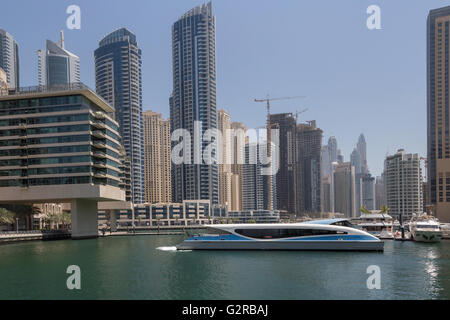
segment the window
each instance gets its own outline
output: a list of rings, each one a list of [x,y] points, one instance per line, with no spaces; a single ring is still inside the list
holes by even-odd
[[[348,234],[345,232],[341,232],[333,230],[307,229],[295,229],[287,228],[283,229],[236,229],[235,232],[241,235],[248,237],[262,239],[270,239],[283,238],[298,237],[327,235]]]

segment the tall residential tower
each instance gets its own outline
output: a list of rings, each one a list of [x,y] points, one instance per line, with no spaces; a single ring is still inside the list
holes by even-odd
[[[446,222],[450,222],[450,95],[449,91],[450,83],[449,77],[450,67],[449,57],[450,53],[450,6],[448,6],[430,11],[427,20],[427,144],[428,172],[427,177],[429,198],[434,212],[441,221]]]
[[[193,9],[184,14],[172,25],[173,92],[170,98],[170,108],[171,130],[183,129],[187,130],[192,138],[193,143],[184,145],[190,150],[183,164],[172,164],[172,179],[173,201],[180,202],[184,200],[199,199],[210,200],[212,204],[219,204],[219,178],[217,161],[219,155],[212,153],[212,164],[201,161],[204,149],[216,140],[214,136],[209,139],[200,140],[204,133],[209,129],[217,129],[216,93],[215,20],[212,10],[212,5],[210,1]],[[195,136],[199,137],[199,143],[195,144]],[[180,141],[174,141],[173,145],[178,145]]]
[[[0,67],[6,72],[7,78],[7,82],[10,88],[19,88],[19,62],[18,45],[10,33],[0,28]]]
[[[172,201],[171,190],[171,153],[170,130],[170,120],[164,120],[161,115],[152,111],[143,111],[144,129],[144,135],[145,191],[145,203],[169,203]]]
[[[140,203],[144,202],[144,159],[143,136],[142,101],[141,68],[141,49],[139,49],[135,34],[134,34],[124,27],[108,34],[99,42],[99,46],[94,52],[95,60],[96,90],[99,95],[115,108],[114,118],[119,124],[120,132],[127,155],[131,163],[132,187],[133,203]]]

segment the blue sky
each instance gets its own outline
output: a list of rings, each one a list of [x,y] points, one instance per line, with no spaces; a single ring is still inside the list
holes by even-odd
[[[273,97],[306,95],[305,99],[281,101],[272,103],[272,112],[293,112],[306,108],[310,109],[301,115],[300,120],[315,120],[324,132],[324,143],[330,135],[335,135],[347,161],[361,131],[366,135],[369,167],[375,176],[381,173],[386,153],[393,153],[399,148],[426,155],[426,17],[430,9],[450,5],[449,1],[427,0],[341,0],[315,1],[285,0],[214,0],[213,5],[217,21],[216,41],[217,61],[218,107],[229,111],[232,121],[240,121],[255,129],[265,123],[264,105],[255,103],[252,99],[269,95]],[[16,0],[3,2],[0,11],[0,27],[11,33],[19,43],[21,86],[37,85],[37,63],[36,50],[45,48],[45,39],[58,40],[61,28],[65,31],[66,48],[81,58],[81,79],[90,87],[95,88],[93,53],[102,37],[114,29],[125,26],[135,33],[143,53],[143,91],[144,109],[151,109],[169,117],[168,99],[172,89],[171,45],[171,26],[178,17],[191,8],[204,2],[200,0],[69,0],[48,0],[34,1]],[[67,5],[78,4],[81,9],[81,30],[69,30],[65,28]],[[381,30],[368,30],[366,26],[366,9],[371,3],[381,7]]]

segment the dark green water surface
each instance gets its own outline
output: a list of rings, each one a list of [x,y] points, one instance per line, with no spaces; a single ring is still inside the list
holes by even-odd
[[[434,244],[386,241],[384,253],[343,252],[223,251],[174,251],[170,248],[183,240],[184,236],[170,236],[140,235],[102,238],[89,240],[71,240],[26,242],[0,245],[0,299],[446,299],[450,298],[450,241]],[[69,275],[65,272],[69,265],[78,265],[81,270],[81,290],[69,290],[65,284]],[[366,272],[370,264],[379,266],[381,273],[381,289],[368,289],[366,282],[369,276]]]

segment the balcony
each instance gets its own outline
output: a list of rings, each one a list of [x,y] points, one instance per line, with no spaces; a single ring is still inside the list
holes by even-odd
[[[99,158],[106,158],[106,156],[107,156],[105,152],[98,151],[94,151],[96,152],[93,152],[93,156]]]
[[[106,147],[106,143],[103,141],[94,141],[92,142],[94,147],[99,148],[105,149]]]
[[[96,130],[92,132],[92,135],[98,138],[106,138],[106,134],[103,132],[99,130]]]
[[[107,176],[105,172],[95,172],[94,175],[95,178],[106,178],[106,176]]]
[[[104,122],[95,120],[91,122],[92,125],[97,128],[104,129],[106,128],[106,124]]]
[[[106,163],[102,161],[93,161],[93,166],[97,168],[106,168]]]
[[[94,113],[94,117],[98,119],[104,119],[106,118],[106,114],[104,112],[98,111]]]

